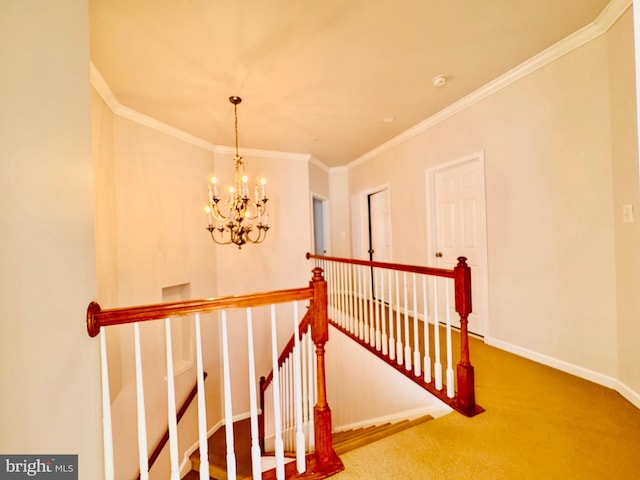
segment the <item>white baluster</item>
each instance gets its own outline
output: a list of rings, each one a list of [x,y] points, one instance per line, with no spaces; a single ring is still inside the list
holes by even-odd
[[[342,264],[342,301],[343,319],[343,323],[342,325],[347,331],[349,327],[349,303],[350,299],[348,282],[349,278],[349,264]]]
[[[370,346],[375,347],[375,335],[374,312],[374,285],[373,278],[374,272],[373,268],[368,267],[367,270],[367,280],[369,287],[367,293],[367,297],[369,301],[369,315],[368,319],[369,323],[369,330],[368,337]]]
[[[349,265],[349,275],[348,279],[349,283],[349,328],[348,330],[350,333],[355,335],[356,322],[355,317],[356,312],[355,285],[355,266],[350,264]]]
[[[382,339],[381,334],[380,315],[381,303],[380,299],[380,295],[375,295],[375,289],[379,289],[380,284],[377,278],[379,273],[382,269],[372,269],[372,277],[374,282],[373,289],[374,294],[372,295],[375,297],[372,301],[375,311],[375,340],[374,344],[377,351],[381,351],[382,345],[381,346]]]
[[[286,451],[294,451],[295,441],[295,414],[294,391],[294,384],[293,359],[296,353],[292,350],[287,360],[287,402],[286,409],[287,413],[288,447]]]
[[[170,476],[171,480],[180,480],[178,457],[177,430],[177,425],[174,377],[172,347],[171,324],[170,318],[165,318],[165,325],[166,352],[167,368],[167,402],[170,456]]]
[[[310,451],[315,450],[315,421],[314,408],[317,398],[317,365],[315,355],[315,346],[312,340],[310,329],[306,339],[308,345],[307,350],[309,370],[309,395],[308,399],[309,421],[309,440],[308,442]]]
[[[281,391],[282,413],[282,426],[284,451],[286,452],[290,450],[290,438],[289,440],[290,427],[289,408],[290,404],[289,391],[290,391],[289,384],[289,356],[283,362],[281,369]]]
[[[446,380],[447,392],[447,396],[452,399],[455,395],[454,376],[453,370],[452,351],[451,325],[450,316],[450,302],[449,287],[452,280],[446,279],[446,337],[447,359]]]
[[[339,308],[339,325],[344,328],[346,328],[345,318],[345,305],[344,301],[345,295],[345,291],[344,280],[345,282],[344,265],[342,264],[337,264],[338,274],[339,282],[338,280],[339,295],[338,299],[339,303],[338,310]]]
[[[206,403],[204,383],[204,371],[202,349],[201,329],[200,320],[200,315],[196,313],[195,318],[196,355],[197,374],[198,412],[199,443],[200,461],[200,480],[209,480],[208,439],[206,412]]]
[[[308,421],[309,417],[308,398],[309,394],[308,387],[308,369],[309,367],[307,361],[307,345],[306,338],[309,333],[304,333],[300,341],[301,350],[300,353],[301,368],[302,408],[303,429],[305,437],[305,444],[308,444],[308,436],[309,426]]]
[[[403,279],[404,301],[404,332],[405,344],[404,349],[405,365],[405,369],[409,372],[412,368],[412,363],[411,358],[412,353],[411,350],[410,337],[409,320],[408,316],[409,312],[408,305],[408,297],[407,272],[403,272]]]
[[[389,290],[388,309],[388,315],[389,337],[389,357],[392,361],[396,358],[395,349],[394,326],[393,305],[393,289],[391,269],[387,271],[388,277]]]
[[[262,478],[261,453],[259,442],[258,411],[256,384],[257,382],[255,370],[255,358],[253,332],[252,309],[248,307],[246,311],[247,317],[247,332],[249,371],[249,388],[251,439],[251,451],[252,473],[253,479],[257,480]]]
[[[141,480],[148,480],[148,454],[146,424],[144,398],[144,393],[140,342],[139,323],[134,323],[135,362],[136,372],[136,388],[137,410],[138,438],[138,448],[140,476]]]
[[[105,470],[105,480],[114,480],[114,465],[113,442],[110,393],[107,355],[106,336],[106,331],[105,327],[100,327],[100,348],[101,370],[102,400],[103,424],[104,460]]]
[[[305,442],[305,438],[303,428],[303,404],[302,394],[301,349],[299,335],[298,305],[296,301],[294,304],[294,387],[295,409],[296,439],[296,451],[297,469],[298,473],[302,473],[306,471]]]
[[[274,413],[275,443],[276,469],[276,476],[278,480],[284,480],[285,476],[284,467],[284,448],[282,436],[282,429],[281,406],[279,378],[278,371],[278,355],[275,305],[271,304],[271,325],[272,347],[272,369],[274,373],[273,378],[273,397],[274,403],[273,407]]]
[[[434,285],[434,353],[435,357],[434,362],[435,385],[437,390],[442,390],[442,369],[440,355],[439,326],[438,291],[438,277],[433,277]]]
[[[366,316],[365,314],[364,285],[364,281],[363,268],[357,268],[358,273],[358,300],[359,304],[358,313],[358,338],[364,341],[366,328],[365,327]]]
[[[225,425],[226,443],[226,454],[227,476],[229,480],[236,480],[236,460],[234,450],[233,418],[232,409],[231,382],[229,360],[227,322],[227,318],[226,311],[222,310],[222,339],[223,361],[223,378]]]
[[[419,377],[421,374],[421,365],[419,347],[419,339],[418,316],[417,297],[416,274],[412,272],[413,298],[413,331],[414,359],[414,374]]]
[[[383,355],[388,355],[388,342],[386,324],[386,316],[385,295],[384,274],[384,270],[380,269],[379,275],[380,279],[380,305],[381,327],[381,350]]]
[[[424,378],[425,382],[430,383],[431,381],[431,369],[430,346],[429,323],[427,291],[428,275],[422,275],[423,283],[422,281],[423,289],[423,306],[424,318],[423,327],[424,339],[423,337],[425,354],[424,359]]]
[[[395,271],[395,280],[396,302],[396,346],[397,364],[400,365],[404,364],[403,357],[403,348],[401,334],[401,316],[400,301],[399,284],[398,271]]]

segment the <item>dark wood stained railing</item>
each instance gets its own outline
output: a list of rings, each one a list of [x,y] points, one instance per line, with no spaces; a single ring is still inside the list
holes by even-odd
[[[458,389],[454,399],[450,399],[426,383],[417,379],[404,369],[393,365],[399,371],[411,378],[457,410],[467,416],[473,416],[485,410],[475,403],[475,391],[474,368],[470,362],[470,357],[468,335],[468,318],[472,311],[471,292],[471,271],[464,257],[458,257],[458,264],[452,269],[447,269],[353,259],[315,255],[307,252],[306,258],[322,261],[364,266],[371,268],[386,269],[396,271],[420,274],[439,277],[452,278],[454,282],[455,309],[460,318],[460,360],[456,367],[457,385]],[[371,349],[367,343],[361,341],[344,331],[349,336],[377,355],[380,355],[375,349]],[[333,325],[342,330],[339,325],[332,322]]]
[[[216,298],[186,301],[102,310],[98,303],[92,301],[88,306],[86,318],[87,331],[91,337],[97,336],[101,327],[140,322],[190,315],[198,313],[209,313],[220,310],[251,307],[305,300],[313,298],[313,286],[310,287],[252,294],[239,296],[228,296]]]
[[[252,307],[309,300],[310,304],[308,314],[312,337],[315,346],[317,378],[317,401],[314,408],[315,426],[315,452],[307,457],[308,468],[304,478],[323,478],[343,470],[344,466],[333,450],[331,432],[331,411],[327,402],[325,373],[325,344],[328,339],[327,285],[321,268],[313,268],[313,275],[308,287],[245,295],[186,301],[124,308],[102,309],[98,303],[92,301],[88,306],[86,316],[86,325],[89,336],[93,337],[99,334],[102,327],[155,320],[197,314],[204,314],[222,310]],[[268,476],[273,472],[264,472]]]

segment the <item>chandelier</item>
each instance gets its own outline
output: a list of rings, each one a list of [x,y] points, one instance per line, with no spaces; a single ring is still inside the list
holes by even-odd
[[[237,96],[233,96],[228,99],[234,105],[235,127],[235,184],[229,187],[227,199],[222,200],[218,195],[216,176],[211,179],[211,184],[208,189],[209,201],[205,210],[208,220],[207,230],[209,231],[214,242],[221,245],[234,244],[239,248],[248,243],[260,243],[264,240],[269,229],[266,208],[267,200],[265,179],[260,179],[261,188],[255,185],[254,200],[250,200],[248,181],[245,171],[243,159],[238,152],[238,124],[237,105],[243,100]]]

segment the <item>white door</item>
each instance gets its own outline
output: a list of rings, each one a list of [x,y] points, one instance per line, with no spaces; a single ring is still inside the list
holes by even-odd
[[[451,269],[455,267],[458,257],[463,256],[467,258],[467,262],[471,268],[472,300],[472,312],[469,318],[469,331],[483,337],[486,332],[487,298],[486,233],[484,179],[484,166],[482,154],[479,153],[439,168],[434,169],[429,172],[431,214],[430,223],[433,264],[437,267]],[[455,314],[451,316],[453,324],[459,326],[459,316]]]
[[[390,224],[389,194],[388,189],[384,189],[368,195],[369,236],[369,260],[379,262],[392,262]],[[382,292],[378,291],[378,286],[375,280],[375,276],[372,271],[372,282],[375,286],[374,291],[375,298],[380,298]],[[384,298],[389,298],[387,291]]]

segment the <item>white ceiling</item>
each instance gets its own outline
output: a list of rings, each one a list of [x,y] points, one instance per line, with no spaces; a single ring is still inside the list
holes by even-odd
[[[233,105],[227,100],[232,94],[244,98],[238,108],[241,154],[242,147],[311,154],[329,167],[347,164],[460,99],[597,19],[609,0],[153,0],[90,0],[91,59],[120,104],[217,145],[233,145]],[[446,85],[436,89],[431,80],[441,73],[450,78]]]

